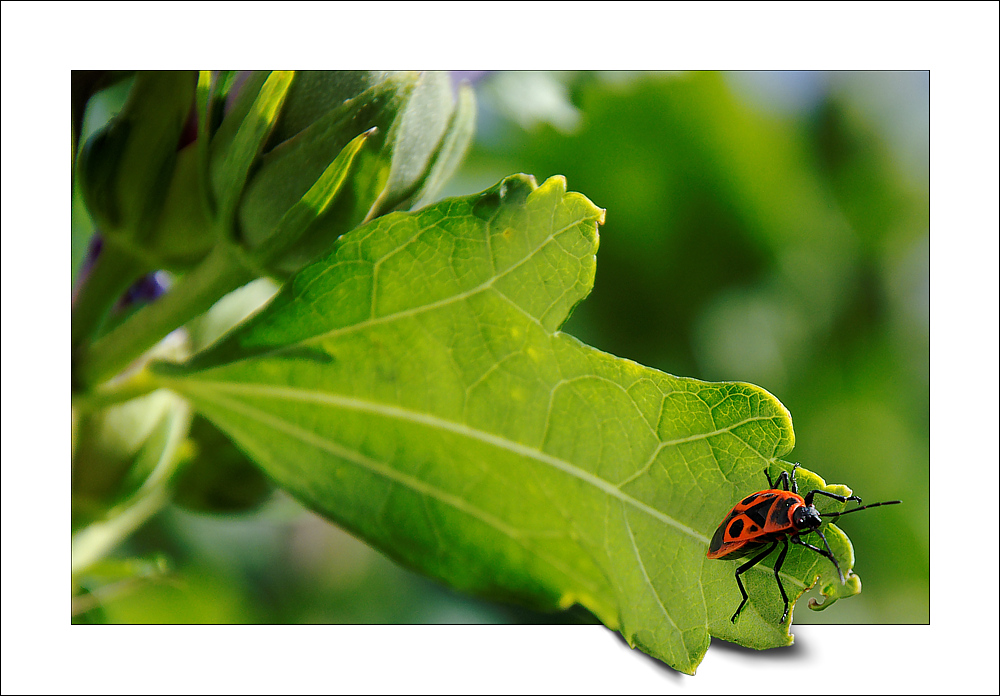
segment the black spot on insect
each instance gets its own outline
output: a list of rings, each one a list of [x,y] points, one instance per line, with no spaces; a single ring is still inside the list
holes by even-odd
[[[775,504],[770,516],[771,524],[777,526],[787,526],[789,522],[789,509],[799,501],[792,498],[787,498]]]
[[[730,524],[729,529],[729,534],[730,538],[737,539],[742,532],[744,527],[744,523],[742,519],[737,518]]]
[[[765,526],[768,514],[771,509],[773,496],[764,496],[761,501],[755,504],[746,510],[744,514],[760,527]]]

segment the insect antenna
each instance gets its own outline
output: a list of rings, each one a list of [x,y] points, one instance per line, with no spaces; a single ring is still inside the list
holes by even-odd
[[[858,507],[845,511],[833,513],[823,513],[819,515],[822,517],[837,517],[869,508],[872,508],[885,505],[899,504],[902,501],[896,500],[894,501],[887,501],[870,504]]]

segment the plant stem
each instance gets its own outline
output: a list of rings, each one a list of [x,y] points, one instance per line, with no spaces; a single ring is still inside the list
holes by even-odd
[[[85,279],[74,304],[72,312],[71,345],[75,352],[97,334],[115,303],[131,285],[149,270],[144,263],[116,244],[111,240],[105,239],[95,264]]]
[[[105,521],[94,523],[76,534],[72,540],[72,553],[71,572],[75,575],[91,566],[105,556],[157,512],[162,509],[169,500],[167,488],[160,487],[135,498],[116,515]]]
[[[161,387],[145,368],[120,382],[100,386],[89,392],[74,394],[72,400],[73,407],[79,414],[88,413],[110,407],[148,394]]]
[[[89,347],[80,357],[74,371],[75,387],[88,389],[120,372],[169,333],[210,308],[221,297],[253,279],[255,275],[241,262],[239,252],[231,245],[220,242],[195,269],[185,276],[166,295],[147,305]]]

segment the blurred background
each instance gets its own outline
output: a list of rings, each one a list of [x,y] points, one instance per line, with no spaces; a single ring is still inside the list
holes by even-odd
[[[453,76],[474,82],[479,108],[477,139],[445,196],[481,192],[508,174],[565,175],[569,186],[605,209],[594,292],[577,308],[563,330],[600,349],[676,375],[756,383],[774,394],[793,415],[797,445],[788,457],[830,481],[847,484],[867,502],[901,498],[903,504],[844,519],[842,526],[853,541],[864,592],[823,612],[808,611],[803,600],[794,615],[795,623],[929,623],[929,74],[925,72],[777,72],[697,73],[465,72]],[[595,621],[580,608],[552,616],[466,598],[395,565],[250,475],[231,501],[200,483],[145,526],[115,555],[130,567],[119,583],[91,577],[92,594],[76,607],[75,622],[264,623],[575,623]],[[222,439],[212,457],[231,462],[230,482],[247,470]],[[124,93],[96,100],[87,118],[98,125]],[[87,225],[83,208],[74,205],[74,225]],[[86,254],[86,244],[74,247],[74,270]],[[261,504],[245,512],[247,499]]]

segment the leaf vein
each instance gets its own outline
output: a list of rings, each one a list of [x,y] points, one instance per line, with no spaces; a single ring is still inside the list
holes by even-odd
[[[388,480],[390,484],[406,486],[472,517],[493,528],[560,572],[573,579],[595,594],[600,589],[589,578],[579,575],[572,567],[526,543],[524,539],[534,537],[539,538],[553,536],[545,533],[530,533],[510,527],[500,519],[456,496],[450,494],[420,479],[401,472],[382,462],[373,459],[290,422],[250,406],[243,402],[231,400],[207,390],[208,394],[202,394],[203,398],[300,439],[335,456],[358,465]]]
[[[287,400],[313,402],[355,411],[365,412],[452,432],[534,460],[547,465],[585,482],[605,493],[639,510],[705,544],[709,543],[709,538],[679,521],[622,491],[613,484],[564,460],[537,449],[503,437],[433,415],[421,413],[400,407],[306,389],[247,383],[226,383],[204,381],[196,385],[188,385],[188,389],[200,392],[210,392],[214,389],[225,392],[258,395]]]
[[[501,272],[495,274],[487,280],[472,288],[429,303],[381,316],[357,322],[349,326],[340,327],[308,337],[299,342],[300,345],[306,345],[339,335],[358,331],[373,325],[384,323],[416,315],[464,300],[493,287],[496,282],[528,262],[557,236],[577,225],[584,222],[589,218],[581,218],[560,229],[553,231],[523,258]],[[540,323],[537,318],[531,317],[536,323]],[[282,346],[283,350],[290,346]]]

